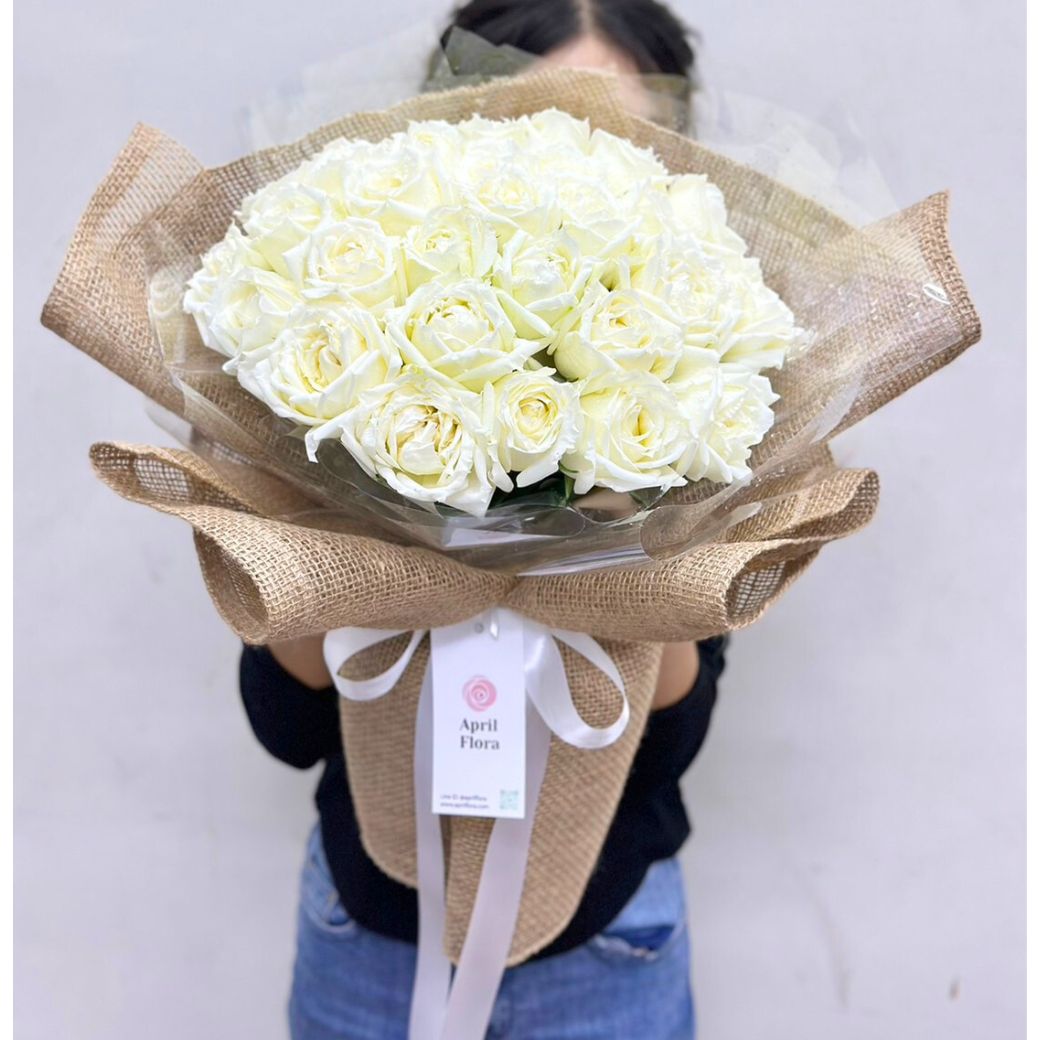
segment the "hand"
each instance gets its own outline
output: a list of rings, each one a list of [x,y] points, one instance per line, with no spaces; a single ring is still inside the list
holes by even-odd
[[[658,710],[676,703],[691,691],[698,674],[700,666],[700,656],[696,644],[691,642],[665,644],[655,693],[650,710]]]
[[[328,688],[333,682],[323,659],[323,635],[314,635],[268,644],[271,654],[283,669],[304,685],[315,690]]]

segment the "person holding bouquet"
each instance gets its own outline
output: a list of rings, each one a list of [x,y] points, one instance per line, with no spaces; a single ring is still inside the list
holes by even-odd
[[[703,144],[690,133],[695,58],[682,23],[654,0],[475,0],[455,11],[420,93],[384,110],[349,111],[294,140],[209,169],[163,132],[139,123],[82,215],[41,321],[167,410],[184,449],[99,441],[90,448],[94,473],[120,496],[189,522],[207,589],[220,615],[243,641],[239,686],[254,733],[273,755],[298,769],[325,763],[302,877],[289,1020],[294,1040],[451,1040],[690,1039],[695,1029],[684,891],[677,855],[690,831],[678,783],[705,740],[730,633],[757,621],[829,544],[868,525],[879,501],[878,474],[836,464],[828,441],[957,358],[982,332],[948,239],[948,193],[938,192],[884,219],[860,226],[814,192]]]
[[[666,644],[648,725],[597,864],[576,914],[560,936],[528,961],[506,971],[488,1036],[532,1040],[648,1037],[657,1040],[691,1040],[695,1032],[683,879],[676,855],[691,832],[678,783],[705,740],[725,659],[726,636],[700,642]],[[324,763],[316,798],[320,819],[310,837],[301,883],[296,957],[289,1012],[293,1040],[389,1040],[406,1037],[416,951],[417,891],[386,876],[364,850],[347,779],[336,694],[323,658],[321,636],[243,648],[240,670],[241,690],[247,714],[258,739],[271,754],[298,769]],[[551,64],[610,69],[622,74],[661,74],[682,78],[693,92],[695,57],[686,28],[669,8],[652,0],[474,0],[456,10],[445,36],[457,26],[495,45],[509,45]],[[641,114],[653,112],[652,98],[631,87],[627,102]]]

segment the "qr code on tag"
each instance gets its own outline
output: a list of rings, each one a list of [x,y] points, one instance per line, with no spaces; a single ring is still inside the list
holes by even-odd
[[[500,789],[500,802],[499,809],[502,811],[516,811],[519,806],[519,792],[515,789],[512,790]]]

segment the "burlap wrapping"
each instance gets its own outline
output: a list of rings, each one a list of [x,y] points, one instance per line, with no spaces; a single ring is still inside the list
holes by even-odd
[[[829,542],[863,527],[877,507],[878,482],[872,471],[837,468],[824,442],[948,362],[979,338],[979,325],[946,237],[946,197],[940,194],[865,230],[856,230],[802,196],[683,138],[624,113],[609,76],[554,69],[506,82],[419,97],[385,112],[351,115],[297,142],[208,171],[160,132],[139,126],[87,207],[42,317],[45,324],[169,409],[190,419],[208,439],[227,449],[207,460],[194,452],[105,443],[91,449],[96,472],[117,493],[190,522],[205,580],[219,612],[243,639],[258,644],[348,626],[413,629],[456,623],[499,603],[552,627],[585,631],[602,641],[624,676],[632,708],[631,723],[618,743],[598,751],[578,751],[554,738],[536,820],[523,898],[509,959],[515,964],[551,941],[571,919],[597,858],[650,709],[662,642],[695,639],[743,627],[758,618]],[[425,548],[400,543],[364,516],[329,512],[322,488],[297,479],[298,449],[275,432],[264,409],[229,378],[204,372],[183,391],[170,378],[148,309],[148,287],[157,271],[190,272],[200,253],[222,236],[241,198],[341,135],[379,139],[413,119],[512,116],[553,105],[654,148],[672,170],[706,172],[724,190],[732,221],[801,322],[817,334],[812,351],[780,372],[775,384],[783,396],[776,426],[753,457],[759,476],[749,485],[710,499],[696,486],[669,496],[644,527],[643,545],[655,562],[642,567],[537,577],[474,567]],[[412,886],[416,880],[411,756],[415,707],[426,656],[425,644],[396,688],[379,701],[341,705],[348,768],[365,846],[384,872]],[[457,961],[469,916],[491,821],[445,817],[443,823],[448,879],[447,953]],[[576,703],[588,722],[604,725],[617,715],[617,696],[605,679],[563,648]],[[372,673],[400,649],[391,642],[370,650],[351,666]],[[736,524],[724,519],[751,502],[758,511]]]

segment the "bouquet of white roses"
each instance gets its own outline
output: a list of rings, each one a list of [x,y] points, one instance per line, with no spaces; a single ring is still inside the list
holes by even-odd
[[[190,451],[104,443],[91,450],[97,474],[120,494],[190,522],[209,593],[229,625],[253,644],[325,632],[325,657],[338,689],[351,788],[366,849],[386,874],[420,889],[420,945],[413,1024],[448,1015],[441,1037],[482,1038],[500,972],[542,948],[566,926],[595,864],[650,709],[663,643],[729,632],[757,620],[827,545],[869,522],[878,498],[876,474],[836,466],[826,441],[949,362],[979,337],[978,320],[948,244],[944,194],[861,228],[773,178],[624,111],[614,80],[594,73],[545,69],[513,80],[417,97],[385,111],[350,115],[297,141],[209,170],[160,132],[138,127],[86,209],[44,313],[44,322],[191,425]],[[494,792],[485,769],[460,769],[466,813],[438,772],[435,732],[476,678],[517,716],[511,745],[525,776]],[[593,487],[607,488],[633,509],[601,508]]]
[[[723,193],[702,174],[671,174],[654,153],[557,109],[505,120],[421,121],[380,141],[336,139],[302,165],[245,199],[225,237],[205,254],[184,298],[205,344],[229,358],[223,368],[278,415],[306,427],[309,456],[323,440],[338,440],[365,471],[411,500],[440,503],[483,516],[495,492],[526,488],[562,473],[578,496],[597,486],[621,492],[668,488],[703,479],[724,485],[747,476],[750,452],[772,425],[775,395],[763,370],[779,367],[802,335],[788,306],[765,284],[759,263],[727,222]]]

